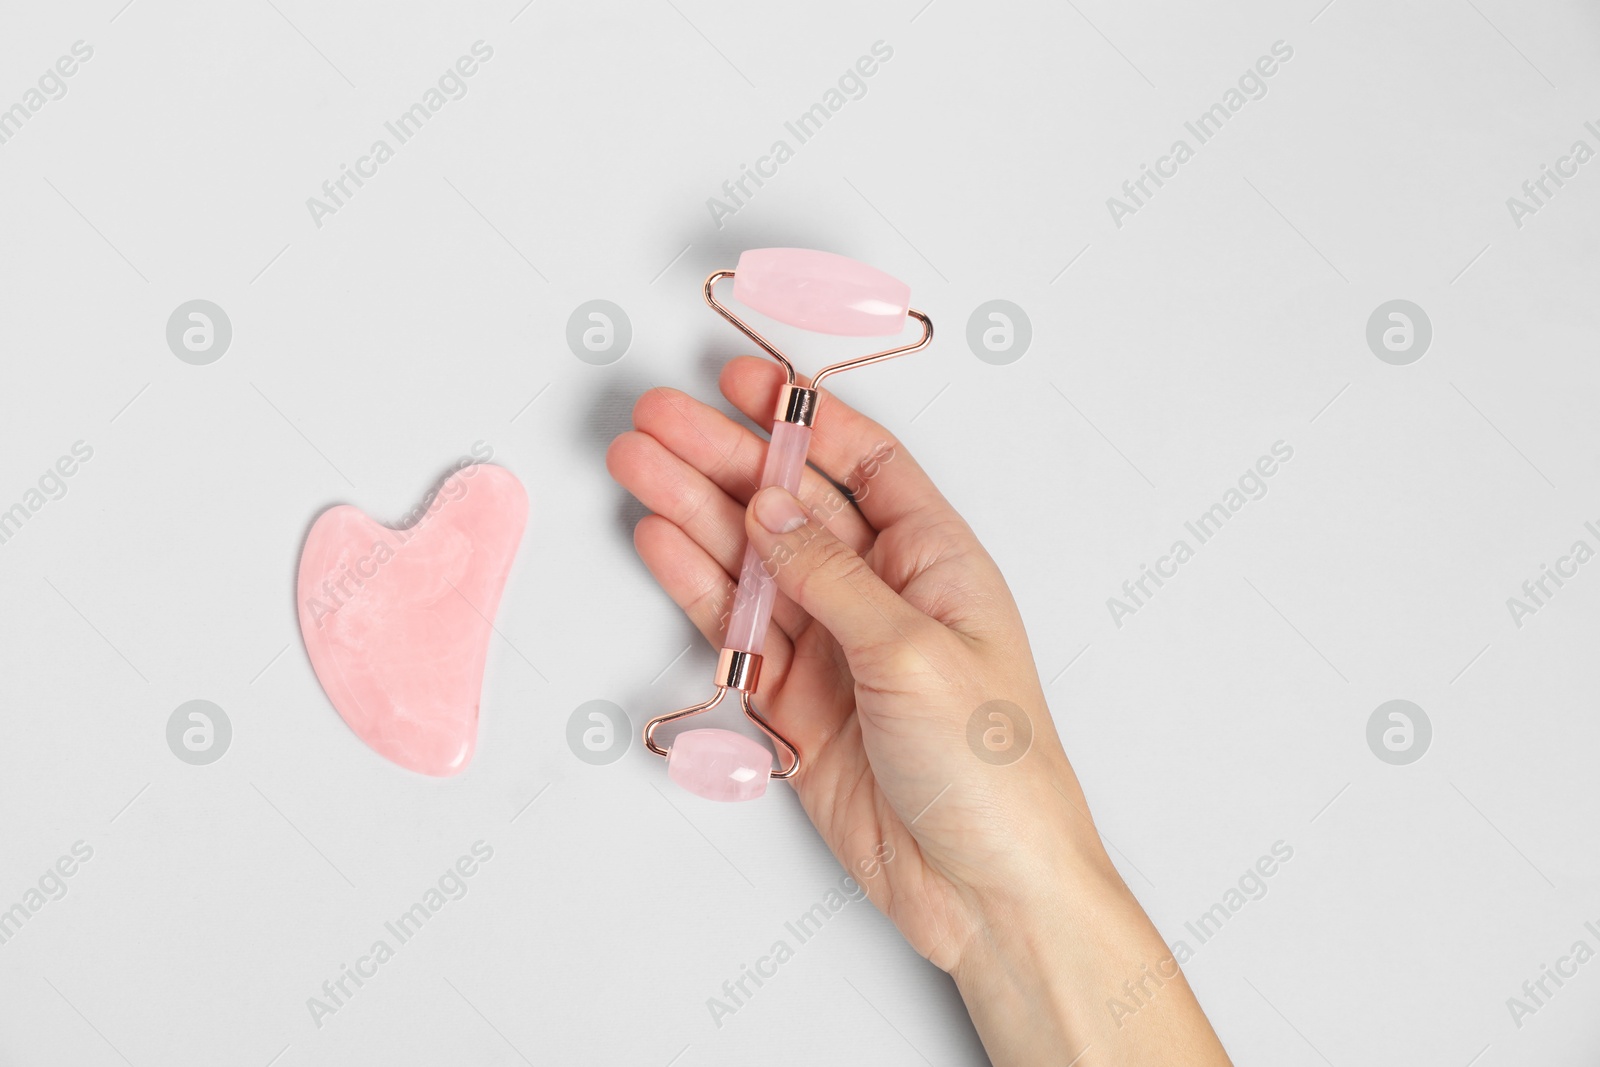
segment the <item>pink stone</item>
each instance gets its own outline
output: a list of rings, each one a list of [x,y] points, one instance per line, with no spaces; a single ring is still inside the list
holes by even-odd
[[[775,576],[777,563],[765,561],[754,545],[747,544],[732,612],[723,647],[761,655],[776,596]],[[762,487],[778,485],[797,497],[813,429],[799,424],[780,421],[774,424],[765,460],[761,483]]]
[[[527,520],[528,502],[523,487],[511,472],[493,465],[470,465],[447,478],[418,522],[402,531],[381,526],[352,505],[335,506],[318,517],[308,534],[300,560],[297,595],[301,631],[313,669],[333,705],[357,736],[377,753],[409,770],[436,776],[456,775],[469,764],[475,749],[480,695],[493,619]]]
[[[833,253],[795,248],[750,249],[740,255],[734,271],[734,298],[745,306],[784,323],[816,332],[850,336],[885,336],[898,334],[905,326],[910,297],[910,286],[873,267]]]
[[[689,792],[713,801],[741,801],[757,799],[765,793],[771,772],[772,754],[758,742],[736,732],[715,728],[684,731],[674,739],[668,751],[668,772],[670,779]]]

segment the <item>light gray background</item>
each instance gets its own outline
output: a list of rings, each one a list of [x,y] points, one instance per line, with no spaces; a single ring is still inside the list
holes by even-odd
[[[10,906],[77,840],[95,855],[0,953],[0,1064],[71,1064],[974,1063],[984,1059],[952,987],[864,903],[850,906],[719,1030],[704,1003],[842,875],[784,788],[757,805],[712,806],[676,791],[638,745],[609,767],[582,764],[564,743],[571,710],[607,698],[642,718],[701,697],[712,657],[634,558],[628,531],[639,514],[604,474],[603,451],[642,388],[668,382],[706,398],[739,339],[700,302],[699,280],[747,247],[794,243],[852,254],[905,278],[942,331],[930,352],[838,382],[838,391],[900,433],[1004,566],[1023,609],[1058,723],[1118,864],[1169,940],[1281,839],[1295,855],[1186,970],[1240,1064],[1593,1064],[1600,1056],[1600,962],[1590,963],[1519,1030],[1505,1002],[1600,920],[1594,646],[1600,563],[1591,563],[1519,631],[1504,602],[1600,518],[1594,301],[1600,162],[1592,162],[1519,230],[1504,202],[1600,118],[1593,4],[1480,1],[734,3],[727,0],[326,5],[297,0],[107,0],[90,4],[6,4],[0,36],[0,104],[11,105],[77,39],[95,57],[0,152],[4,254],[0,256],[0,506],[10,506],[80,438],[95,455],[1,551],[0,906]],[[337,501],[393,521],[479,439],[528,486],[533,512],[489,654],[477,761],[448,782],[407,774],[365,750],[326,703],[300,647],[291,580],[310,519]],[[1280,438],[1295,458],[1140,614],[1115,628],[1104,602]],[[481,38],[495,57],[339,214],[314,227],[304,202]],[[1104,203],[1280,39],[1295,57],[1145,208],[1117,229]],[[321,1030],[304,1003],[481,838],[495,858]],[[721,230],[704,204],[881,39],[894,59]],[[189,699],[214,700],[232,719],[232,749],[210,767],[180,763],[165,746],[167,717]],[[565,348],[568,314],[595,297],[627,309],[635,340],[618,364],[591,367]],[[1427,310],[1435,340],[1420,363],[1390,367],[1365,346],[1368,314],[1397,297]],[[231,316],[233,347],[210,367],[180,363],[163,339],[172,309],[202,297]],[[1028,311],[1033,348],[1009,367],[980,362],[963,340],[972,309],[1000,297]],[[1394,697],[1422,705],[1435,734],[1421,762],[1390,767],[1366,747],[1367,716]]]

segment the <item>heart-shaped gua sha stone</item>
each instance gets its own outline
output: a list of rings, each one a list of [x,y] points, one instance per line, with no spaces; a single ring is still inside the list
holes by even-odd
[[[344,721],[374,751],[407,769],[434,776],[454,776],[467,766],[475,750],[480,695],[493,619],[526,523],[528,500],[521,483],[507,470],[494,465],[468,465],[447,478],[415,524],[399,530],[379,525],[355,506],[339,505],[318,516],[303,547],[298,576],[299,621],[307,652],[320,683]]]

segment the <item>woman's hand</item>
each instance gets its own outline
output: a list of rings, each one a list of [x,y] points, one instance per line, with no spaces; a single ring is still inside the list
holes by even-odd
[[[647,567],[713,646],[720,648],[746,539],[757,548],[780,590],[766,644],[756,705],[805,758],[792,786],[831,850],[918,952],[954,976],[996,1063],[1227,1063],[1226,1058],[1170,954],[1110,863],[1051,719],[1017,608],[996,565],[911,456],[884,429],[831,396],[823,398],[798,499],[777,488],[757,492],[766,443],[761,437],[680,392],[655,388],[635,405],[635,430],[617,437],[607,457],[611,474],[653,512],[638,524],[634,541]],[[769,427],[783,373],[772,363],[742,356],[725,367],[720,386],[730,402],[759,425]]]

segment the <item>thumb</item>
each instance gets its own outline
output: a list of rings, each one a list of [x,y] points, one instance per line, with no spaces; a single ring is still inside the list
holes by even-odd
[[[928,656],[936,656],[938,623],[914,608],[888,586],[856,552],[838,538],[794,496],[779,487],[767,487],[753,497],[746,519],[747,536],[780,590],[831,633],[841,647],[858,682],[889,691],[906,691],[927,686],[928,676],[938,674],[939,669]]]

